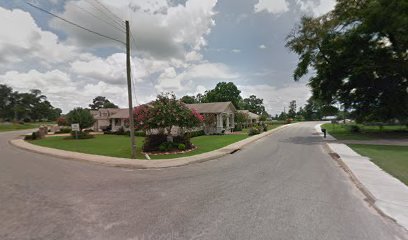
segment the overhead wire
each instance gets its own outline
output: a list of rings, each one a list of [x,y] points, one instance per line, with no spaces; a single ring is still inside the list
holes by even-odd
[[[102,6],[102,8],[106,10],[109,14],[111,14],[112,17],[117,19],[117,21],[120,21],[118,22],[123,23],[123,21],[120,17],[115,14],[101,2],[96,0],[94,0],[98,5]]]
[[[116,22],[109,22],[101,17],[100,17],[96,15],[90,11],[82,7],[77,4],[73,4],[71,5],[83,11],[97,19],[101,21],[102,21],[108,25],[112,26],[114,28],[119,31],[123,33],[125,33],[125,29],[123,28],[117,27],[119,26],[112,24]]]
[[[59,16],[58,15],[51,12],[33,4],[28,2],[24,2],[27,4],[34,8],[35,8],[43,12],[53,16],[59,19],[76,27],[94,34],[111,40],[114,41],[118,42],[122,44],[126,44],[125,42],[98,32],[97,32],[85,27],[71,21]]]
[[[115,23],[116,23],[116,25],[122,28],[125,28],[123,20],[116,16],[117,17],[113,17],[105,11],[104,10],[105,7],[102,4],[103,8],[100,7],[101,4],[98,1],[86,0],[85,1],[96,10],[103,14],[104,16],[108,18]]]

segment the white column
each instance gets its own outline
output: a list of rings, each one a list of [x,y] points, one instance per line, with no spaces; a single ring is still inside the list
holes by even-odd
[[[229,131],[230,129],[230,114],[227,114],[226,117],[226,130]]]
[[[235,128],[235,124],[234,113],[232,113],[231,116],[231,122],[232,128]]]
[[[223,120],[222,113],[218,113],[220,114],[217,114],[217,133],[221,133],[223,128]]]

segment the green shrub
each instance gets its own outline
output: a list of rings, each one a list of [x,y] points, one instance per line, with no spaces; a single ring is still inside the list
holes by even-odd
[[[24,140],[27,140],[25,141],[29,140],[33,140],[33,136],[31,133],[30,135],[26,135],[24,136]]]
[[[178,146],[178,148],[181,152],[182,151],[186,150],[186,148],[185,144],[180,143]]]
[[[167,144],[163,143],[159,146],[159,150],[162,152],[164,152],[168,150]]]
[[[205,134],[204,130],[200,130],[198,131],[194,131],[186,133],[187,136],[188,134],[190,138],[201,136],[205,135]]]
[[[79,132],[75,133],[74,131],[72,132],[71,133],[71,137],[69,138],[78,139],[89,139],[94,138],[94,135],[92,135],[87,132]]]
[[[255,135],[260,134],[260,130],[258,128],[254,127],[252,128],[250,128],[248,132],[248,135],[251,136]]]
[[[240,125],[236,125],[234,128],[234,132],[238,131],[242,131],[242,126]]]
[[[60,130],[55,133],[57,134],[70,133],[71,132],[71,128],[60,128]]]
[[[143,149],[144,152],[159,151],[159,150],[162,151],[159,148],[161,144],[167,142],[167,136],[163,134],[154,134],[152,135],[147,135],[144,142]]]
[[[267,124],[263,124],[263,131],[266,131],[264,132],[268,131],[268,125]]]
[[[146,135],[147,134],[143,131],[135,131],[134,135],[137,136],[141,137],[145,137]],[[126,131],[126,135],[130,136],[130,131]]]
[[[353,133],[357,133],[361,132],[361,130],[359,126],[357,125],[347,125],[347,130]]]

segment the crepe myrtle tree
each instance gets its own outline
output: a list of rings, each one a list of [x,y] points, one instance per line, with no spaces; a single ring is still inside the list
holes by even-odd
[[[136,129],[151,132],[151,130],[156,129],[161,133],[170,136],[173,126],[178,126],[182,134],[188,129],[191,129],[201,125],[205,118],[195,110],[189,109],[183,102],[176,100],[176,96],[172,93],[163,93],[158,95],[156,100],[148,104],[138,106],[134,108],[133,115]]]
[[[94,122],[95,122],[94,118],[90,112],[89,110],[78,107],[79,108],[75,108],[69,112],[66,116],[66,120],[69,125],[77,123],[80,127],[80,131],[81,133],[83,129],[93,126]]]

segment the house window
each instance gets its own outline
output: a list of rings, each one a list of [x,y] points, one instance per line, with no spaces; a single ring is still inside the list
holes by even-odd
[[[113,125],[117,126],[120,125],[120,119],[115,119],[115,124]]]

